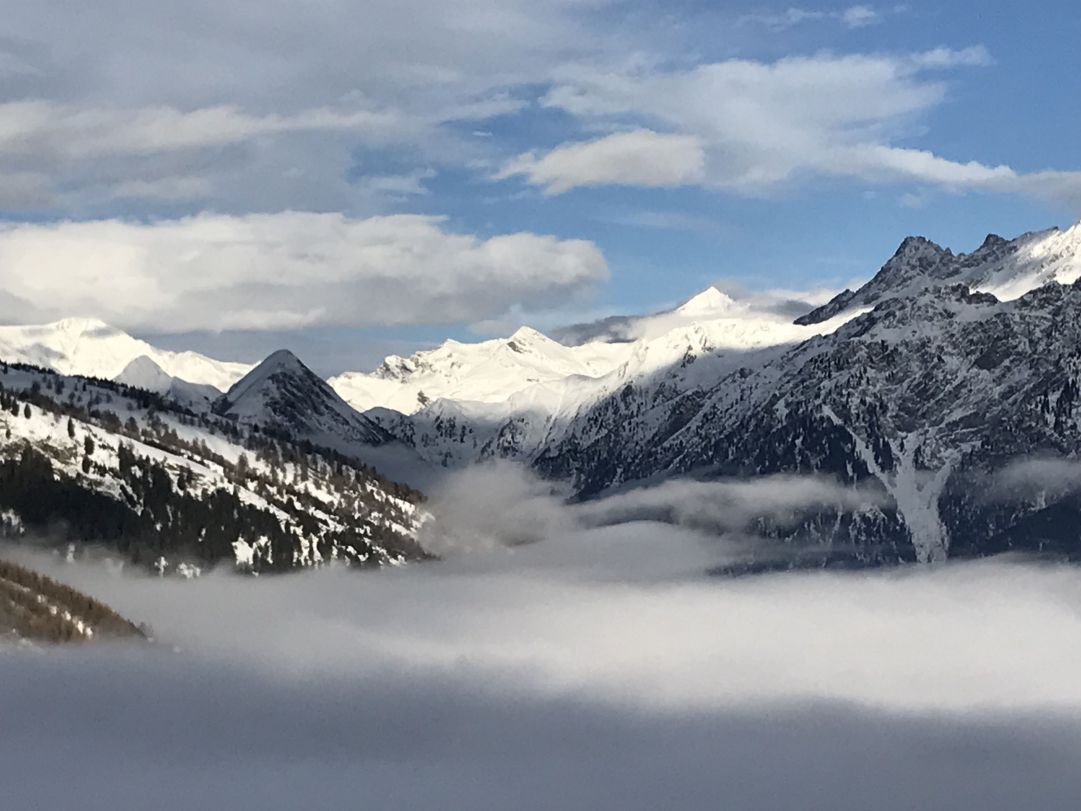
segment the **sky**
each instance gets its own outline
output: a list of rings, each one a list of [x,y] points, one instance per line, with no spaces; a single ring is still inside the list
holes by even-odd
[[[872,275],[906,234],[922,234],[958,251],[974,249],[990,231],[1009,237],[1081,218],[1081,171],[1072,137],[1079,124],[1078,17],[1071,3],[1047,2],[1023,10],[1009,2],[795,3],[596,0],[368,0],[184,2],[15,3],[4,0],[0,59],[0,321],[30,323],[71,316],[94,316],[169,348],[191,348],[226,359],[252,360],[286,345],[323,373],[373,367],[380,358],[452,337],[471,339],[509,333],[524,322],[544,330],[618,313],[647,312],[675,304],[709,285],[752,291],[839,289]]]

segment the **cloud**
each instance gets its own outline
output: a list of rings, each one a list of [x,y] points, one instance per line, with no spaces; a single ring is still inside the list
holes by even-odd
[[[1047,456],[1016,459],[996,473],[984,497],[993,501],[1008,501],[1042,499],[1046,502],[1054,502],[1072,493],[1081,492],[1081,460]]]
[[[946,83],[930,74],[990,64],[983,46],[890,54],[826,54],[768,62],[739,60],[693,65],[673,54],[695,53],[696,37],[612,0],[471,0],[466,10],[426,0],[321,3],[317,10],[281,2],[253,17],[205,0],[151,14],[123,0],[105,0],[73,17],[49,4],[7,4],[7,36],[0,40],[0,187],[4,210],[76,217],[173,216],[211,206],[217,211],[340,210],[358,216],[398,209],[417,187],[402,188],[414,172],[464,171],[519,177],[553,195],[579,186],[616,184],[663,188],[691,184],[744,195],[769,194],[808,178],[842,176],[873,182],[928,182],[951,191],[983,190],[1075,204],[1081,196],[1078,174],[1053,170],[1004,177],[1000,166],[970,163],[961,156],[903,154],[927,112],[946,101]],[[559,130],[560,145],[546,151],[513,142],[519,157],[508,161],[507,140],[487,120],[532,110],[538,100],[575,115],[579,126]],[[782,27],[819,20],[857,28],[901,12],[903,8],[860,4],[745,15],[743,23]],[[282,53],[303,53],[302,65]]]
[[[526,233],[505,234],[485,239],[447,231],[439,217],[404,215],[356,219],[337,214],[286,212],[269,215],[230,216],[205,214],[178,220],[138,223],[115,220],[12,225],[0,228],[0,282],[12,298],[37,305],[34,318],[79,314],[98,317],[123,328],[149,332],[242,329],[267,330],[338,324],[355,326],[451,322],[495,317],[516,305],[535,311],[565,303],[607,277],[604,257],[592,243]],[[0,314],[6,320],[21,321],[28,314],[18,306]]]
[[[465,468],[448,476],[431,491],[427,508],[436,517],[421,528],[420,542],[429,552],[441,556],[463,552],[475,552],[539,541],[575,527],[576,523],[563,502],[568,493],[561,493],[555,484],[540,480],[520,465],[501,461]],[[493,504],[514,504],[514,510],[492,509]]]
[[[633,489],[581,505],[576,512],[588,522],[602,525],[640,520],[663,521],[702,530],[732,532],[747,531],[756,519],[769,518],[784,524],[797,522],[801,516],[828,508],[846,512],[886,505],[884,494],[877,490],[844,486],[825,477],[777,475],[740,480],[695,481],[691,480],[672,480],[656,485]]]
[[[760,25],[773,30],[782,30],[813,22],[830,21],[839,22],[848,28],[855,29],[882,22],[885,16],[884,12],[868,5],[854,5],[843,9],[832,11],[791,7],[779,12],[761,12],[742,15],[738,22],[743,25]],[[902,7],[895,7],[891,13],[901,13]]]
[[[863,5],[855,5],[844,10],[840,15],[840,19],[848,28],[861,28],[881,21],[881,14],[876,10],[870,7]]]
[[[539,157],[534,153],[526,153],[507,163],[495,177],[501,179],[524,174],[531,184],[543,186],[546,194],[560,194],[578,187],[604,185],[631,185],[647,187],[669,187],[700,183],[703,178],[704,155],[701,143],[696,137],[658,133],[647,129],[636,129],[585,142],[564,144]]]
[[[92,13],[72,14],[46,5],[4,4],[6,27],[0,46],[0,121],[0,176],[33,171],[34,187],[9,202],[7,209],[114,214],[138,198],[141,210],[173,212],[180,202],[186,211],[212,200],[217,210],[239,211],[308,208],[360,211],[385,210],[396,198],[374,199],[370,187],[353,187],[357,164],[387,166],[463,167],[497,149],[459,131],[458,123],[476,130],[486,119],[515,113],[528,102],[519,88],[547,81],[551,67],[566,58],[603,53],[581,16],[606,4],[563,0],[473,0],[467,10],[425,0],[374,0],[363,5],[331,0],[314,9],[282,2],[253,15],[237,14],[234,8],[203,0],[149,14],[124,0],[103,0]],[[172,190],[158,185],[133,195],[132,184],[171,178]]]
[[[681,69],[645,67],[621,71],[597,70],[584,66],[565,70],[543,100],[544,105],[570,113],[589,126],[626,126],[630,121],[666,131],[666,138],[693,138],[695,162],[669,180],[747,195],[761,195],[810,177],[850,177],[869,182],[917,182],[956,192],[974,190],[1077,199],[1077,172],[1021,174],[1009,166],[954,160],[923,149],[899,145],[923,116],[946,99],[946,86],[938,74],[944,71],[988,65],[992,59],[983,46],[960,49],[941,48],[908,54],[834,55],[791,57],[769,62],[736,59]],[[578,165],[563,158],[600,149],[607,139],[564,145],[542,156],[530,155],[521,167],[531,182],[558,192],[590,180]],[[637,178],[635,157],[614,152],[604,182],[649,186],[647,174]]]
[[[0,104],[0,157],[35,155],[54,160],[96,159],[104,156],[151,155],[174,151],[222,146],[261,137],[301,131],[346,130],[355,132],[359,140],[400,136],[404,125],[394,114],[360,110],[308,109],[289,115],[251,115],[227,105],[185,111],[170,107],[127,109],[85,108],[35,101]]]
[[[582,549],[589,547],[588,564],[598,568],[597,550],[606,555],[611,544],[625,555],[633,547],[643,575],[672,570],[685,574],[692,564],[700,570],[745,559],[750,544],[762,560],[771,541],[753,538],[759,521],[780,527],[790,527],[822,511],[855,512],[888,505],[888,500],[879,488],[846,486],[827,477],[778,475],[739,479],[677,479],[625,489],[580,503],[567,502],[569,491],[562,485],[543,480],[519,464],[498,460],[451,472],[430,487],[427,508],[433,517],[423,527],[419,541],[427,550],[441,557],[541,544],[544,549],[530,551],[532,564],[542,558],[548,566],[583,566]],[[656,554],[658,548],[646,539],[659,532],[668,539],[670,557]],[[494,504],[512,504],[514,509],[492,509]]]
[[[859,574],[807,573],[726,581],[648,568],[658,559],[692,562],[695,554],[677,532],[654,524],[549,540],[503,553],[370,574],[334,570],[257,580],[217,575],[186,583],[111,573],[95,566],[36,559],[35,564],[155,625],[159,649],[82,648],[0,656],[4,733],[0,738],[0,768],[7,802],[19,807],[107,809],[139,806],[149,795],[159,809],[343,807],[434,809],[691,808],[778,809],[1044,808],[1072,809],[1079,791],[1081,663],[1077,655],[1079,572],[1071,567],[1032,567],[995,562]],[[511,511],[515,505],[491,500],[488,506]]]

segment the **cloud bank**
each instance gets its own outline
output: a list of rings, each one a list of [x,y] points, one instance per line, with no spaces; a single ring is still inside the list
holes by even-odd
[[[401,215],[357,219],[338,214],[285,212],[271,215],[226,216],[209,214],[144,224],[117,220],[11,225],[0,228],[0,281],[7,294],[0,319],[19,322],[78,315],[99,317],[119,327],[148,332],[235,329],[270,330],[325,325],[363,326],[471,321],[498,316],[514,306],[538,310],[568,302],[608,276],[604,258],[593,243],[527,233],[504,234],[485,239],[447,231],[440,217]]]
[[[151,796],[155,808],[345,806],[429,809],[642,809],[662,807],[754,809],[1072,809],[1081,786],[1075,765],[1081,753],[1081,660],[1076,654],[1081,578],[1075,569],[1027,567],[996,562],[858,575],[811,574],[720,580],[668,568],[649,576],[645,550],[690,564],[695,557],[685,531],[650,523],[555,537],[505,553],[469,556],[442,564],[368,575],[337,571],[257,580],[212,576],[190,583],[123,576],[89,565],[37,564],[154,625],[166,650],[86,649],[33,654],[0,653],[1,773],[7,802],[24,807],[107,809],[140,806]]]
[[[681,482],[624,493],[598,503],[569,506],[520,470],[497,464],[448,481],[430,505],[449,532],[444,562],[366,573],[336,569],[258,579],[213,573],[195,581],[163,580],[92,562],[70,564],[22,545],[1,551],[100,598],[156,629],[158,646],[66,649],[27,653],[0,648],[0,770],[6,802],[25,807],[111,809],[146,805],[161,809],[341,807],[436,809],[713,809],[852,809],[1073,809],[1081,786],[1081,660],[1075,641],[1081,631],[1081,572],[1076,567],[1027,565],[1000,560],[855,573],[816,572],[727,579],[704,574],[734,552],[715,526],[739,527],[749,514],[774,514],[845,498],[862,505],[866,496],[814,478],[702,483]],[[654,521],[656,511],[674,511],[685,527]]]
[[[658,68],[650,64],[619,70],[579,65],[563,68],[541,103],[576,117],[587,126],[626,129],[632,121],[637,127],[595,140],[563,143],[545,154],[527,153],[506,164],[499,176],[522,175],[552,195],[582,186],[613,184],[648,186],[691,184],[742,195],[768,194],[808,178],[841,177],[876,183],[915,182],[956,192],[973,190],[1019,193],[1060,201],[1075,196],[1081,173],[1056,171],[1021,173],[1008,166],[958,160],[897,143],[908,137],[923,116],[946,101],[948,86],[942,77],[946,72],[991,65],[991,56],[982,45],[958,49],[941,48],[903,54],[825,54],[784,58],[771,62],[741,59],[699,64],[689,68]],[[857,5],[843,14],[856,25],[871,22],[873,11]]]

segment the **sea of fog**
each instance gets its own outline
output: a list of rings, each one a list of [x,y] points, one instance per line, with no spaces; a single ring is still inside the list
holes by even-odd
[[[128,617],[152,624],[159,644],[100,646],[0,654],[0,807],[56,809],[621,809],[875,809],[1078,809],[1081,791],[1081,569],[1003,559],[855,573],[789,573],[738,578],[709,577],[704,572],[733,558],[733,542],[718,538],[715,523],[729,519],[733,538],[748,507],[783,510],[824,497],[821,481],[775,480],[762,492],[738,484],[690,485],[598,505],[566,507],[536,483],[501,470],[449,485],[433,502],[443,528],[427,540],[446,557],[441,562],[368,573],[330,569],[298,575],[252,578],[213,573],[190,582],[123,572],[101,561],[71,564],[25,547],[3,552],[104,599]],[[645,518],[664,501],[666,522]]]

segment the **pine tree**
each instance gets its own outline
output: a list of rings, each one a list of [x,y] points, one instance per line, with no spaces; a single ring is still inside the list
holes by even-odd
[[[30,419],[32,415],[30,404],[26,404],[23,411],[23,415],[26,419]]]
[[[75,437],[75,428],[73,420],[69,417],[67,424],[67,431],[69,438],[74,439]]]

